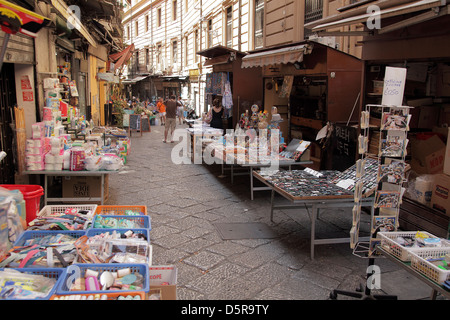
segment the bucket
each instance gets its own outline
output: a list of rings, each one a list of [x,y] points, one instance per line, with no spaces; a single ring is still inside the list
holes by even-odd
[[[40,210],[40,199],[43,194],[44,196],[44,191],[41,185],[18,185],[12,184],[14,185],[0,185],[0,187],[10,190],[19,190],[22,194],[25,202],[26,212],[26,220],[27,226],[29,222],[35,219]]]

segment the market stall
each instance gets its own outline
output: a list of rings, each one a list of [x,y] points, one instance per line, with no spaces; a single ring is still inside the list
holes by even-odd
[[[20,232],[13,242],[4,241],[0,251],[0,299],[5,300],[167,300],[176,299],[176,286],[177,270],[175,266],[160,266],[152,264],[152,246],[150,241],[151,221],[146,206],[133,205],[105,206],[72,204],[74,205],[47,205],[40,211],[37,218],[30,223],[27,230]],[[6,228],[0,232],[1,237],[11,231]],[[0,220],[6,215],[0,214]]]
[[[356,165],[342,172],[334,171],[316,171],[311,169],[273,172],[266,173],[262,172],[254,171],[253,176],[272,190],[271,199],[271,209],[270,218],[273,222],[273,211],[277,209],[289,208],[292,209],[304,209],[308,207],[312,208],[311,225],[311,259],[314,259],[314,249],[315,245],[324,244],[353,242],[351,238],[316,239],[315,234],[315,224],[320,209],[329,208],[346,208],[353,207],[355,203],[354,190],[355,192],[356,170]],[[376,185],[377,169],[377,162],[373,160],[366,163],[366,172],[371,172],[366,178],[362,192],[362,206],[371,208],[372,213],[374,201],[373,193]],[[274,200],[275,194],[279,194],[284,198],[291,202],[285,205],[275,205]]]

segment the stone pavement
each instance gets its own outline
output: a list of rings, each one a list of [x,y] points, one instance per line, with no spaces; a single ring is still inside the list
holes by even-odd
[[[353,290],[364,282],[368,260],[355,256],[348,244],[316,245],[314,261],[310,259],[310,223],[307,210],[277,210],[274,214],[274,222],[270,222],[270,191],[256,191],[254,201],[250,200],[249,176],[236,176],[232,184],[229,175],[221,177],[221,167],[217,165],[193,164],[174,164],[171,160],[172,148],[177,144],[163,143],[163,126],[151,126],[151,132],[131,135],[131,151],[127,163],[120,173],[109,175],[109,197],[106,205],[146,205],[150,214],[152,229],[150,234],[153,247],[153,265],[174,264],[178,269],[178,283],[177,290],[178,300],[327,300],[332,289]],[[381,287],[384,293],[399,295],[398,299],[428,299],[431,292],[429,288],[386,259],[376,259],[376,263],[381,269]],[[221,222],[260,222],[266,224],[277,236],[269,239],[222,240],[214,224]],[[351,224],[351,209],[321,211],[319,220],[316,224],[316,237],[348,237]],[[361,228],[368,233],[370,216],[364,213]],[[276,201],[285,201],[280,197],[276,197]],[[178,129],[186,126],[177,124]],[[349,299],[340,295],[339,299]]]

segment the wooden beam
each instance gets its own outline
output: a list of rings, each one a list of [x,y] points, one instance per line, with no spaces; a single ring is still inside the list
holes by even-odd
[[[449,14],[449,6],[447,6],[442,9],[438,8],[434,8],[427,12],[418,15],[387,26],[378,31],[379,34],[383,34],[406,27],[416,24],[420,23],[440,17]]]

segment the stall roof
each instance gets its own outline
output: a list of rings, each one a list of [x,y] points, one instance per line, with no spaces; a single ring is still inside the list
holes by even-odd
[[[143,76],[139,76],[132,79],[126,79],[121,82],[124,84],[134,84],[147,78],[149,76],[147,75]]]
[[[313,46],[311,43],[304,43],[302,44],[269,50],[260,51],[256,51],[245,56],[242,60],[242,68],[256,67],[260,67],[269,65],[293,63],[298,62],[302,62],[304,54],[309,54],[312,52]]]
[[[375,13],[368,11],[368,5],[375,5],[381,10],[378,12],[380,19],[384,19],[401,15],[421,12],[421,13],[408,19],[389,25],[383,26],[378,30],[371,30],[372,32],[383,33],[389,32],[406,26],[415,24],[441,16],[449,13],[447,1],[443,0],[421,0],[417,1],[405,0],[378,0],[345,11],[304,25],[306,28],[310,29],[314,32],[318,32],[320,36],[333,35],[344,33],[347,35],[352,35],[352,32],[343,31],[326,32],[326,30],[332,29],[335,30],[340,27],[366,23],[371,19],[376,18]],[[353,32],[356,36],[361,35],[361,32]]]
[[[219,64],[224,64],[235,60],[237,56],[245,56],[246,53],[230,48],[218,45],[199,52],[196,54],[209,58],[205,61],[204,66],[211,66]]]

